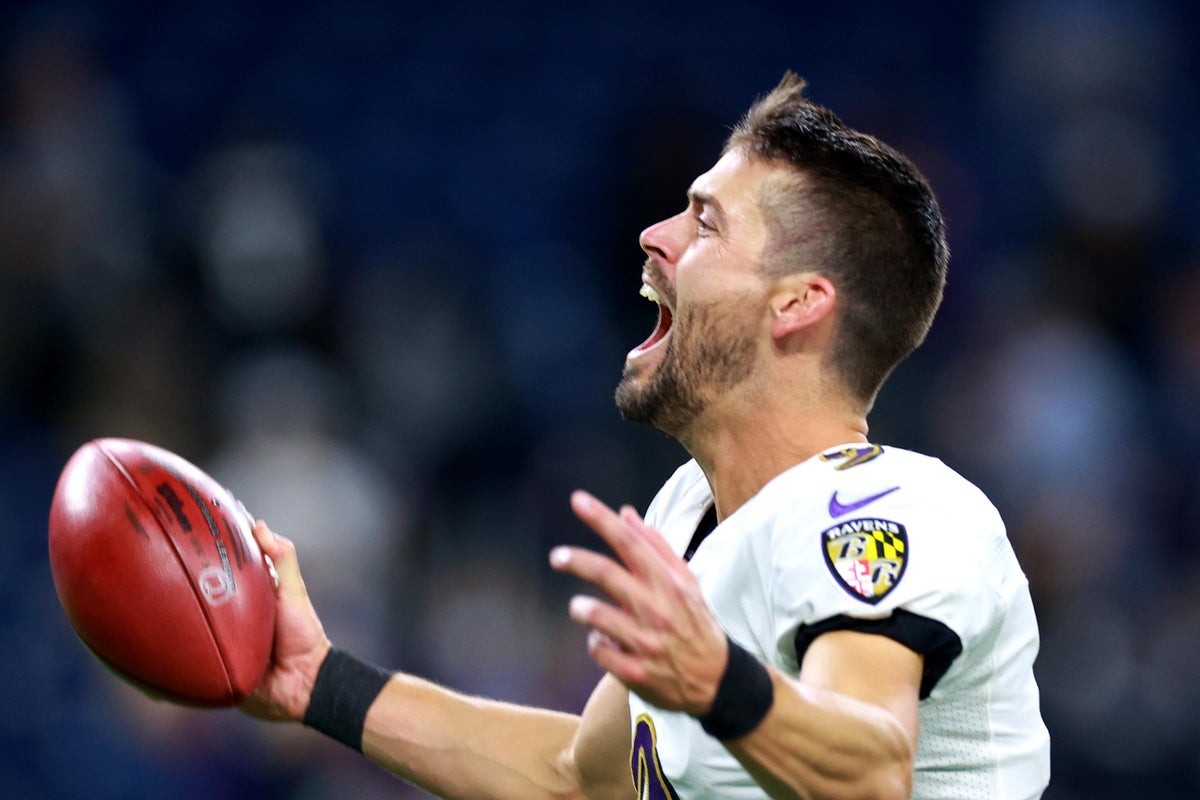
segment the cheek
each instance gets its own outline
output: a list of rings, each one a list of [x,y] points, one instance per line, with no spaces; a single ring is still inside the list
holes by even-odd
[[[727,302],[731,296],[731,289],[725,277],[720,273],[721,267],[710,259],[695,259],[691,261],[682,261],[678,264],[674,284],[676,307],[682,311],[689,306]]]
[[[744,330],[752,322],[757,324],[768,309],[766,293],[760,281],[737,275],[720,275],[692,273],[681,276],[676,286],[677,320],[686,323],[692,310],[701,308],[719,324],[735,324],[737,328]]]

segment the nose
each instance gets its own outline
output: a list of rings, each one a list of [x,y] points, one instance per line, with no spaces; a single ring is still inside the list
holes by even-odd
[[[660,221],[642,231],[639,237],[639,245],[649,256],[673,265],[682,250],[683,244],[680,239],[680,226],[676,224],[682,215],[677,216]]]

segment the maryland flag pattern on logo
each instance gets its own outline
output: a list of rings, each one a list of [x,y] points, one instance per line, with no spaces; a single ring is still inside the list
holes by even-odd
[[[889,520],[865,518],[846,521],[830,527],[822,533],[821,542],[825,562],[838,583],[854,597],[871,604],[877,604],[897,586],[903,576],[908,556],[908,537],[904,525]]]

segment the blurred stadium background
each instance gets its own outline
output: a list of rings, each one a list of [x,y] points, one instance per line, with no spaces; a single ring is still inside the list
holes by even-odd
[[[310,588],[334,639],[377,661],[417,670],[466,691],[577,710],[597,677],[563,608],[571,589],[543,566],[552,543],[591,541],[565,507],[573,486],[643,507],[683,454],[663,436],[620,423],[609,399],[626,350],[650,332],[654,311],[638,297],[641,227],[681,208],[686,184],[713,161],[729,124],[789,67],[810,79],[812,96],[909,153],[929,175],[949,217],[954,260],[946,305],[926,347],[894,376],[873,417],[874,440],[931,451],[982,485],[1001,506],[1032,582],[1044,632],[1039,674],[1055,752],[1050,800],[1200,796],[1200,313],[1199,5],[1186,1],[999,0],[910,4],[739,2],[408,3],[359,0],[8,3],[0,8],[0,528],[0,793],[4,798],[404,798],[422,796],[313,734],[252,724],[234,713],[181,710],[146,700],[97,667],[74,638],[55,600],[46,557],[46,513],[58,469],[84,439],[113,434],[153,440],[199,462],[299,545]]]

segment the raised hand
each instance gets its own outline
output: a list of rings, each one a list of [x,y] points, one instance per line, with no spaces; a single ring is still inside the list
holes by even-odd
[[[590,656],[600,665],[646,701],[661,708],[702,716],[711,706],[728,657],[726,636],[703,598],[694,575],[680,557],[674,554],[659,532],[646,525],[633,508],[626,506],[618,513],[586,492],[578,491],[571,496],[572,510],[610,546],[620,561],[583,548],[559,547],[551,551],[550,562],[555,569],[593,584],[614,602],[608,603],[589,596],[575,596],[570,603],[570,617],[592,629],[587,642]]]

